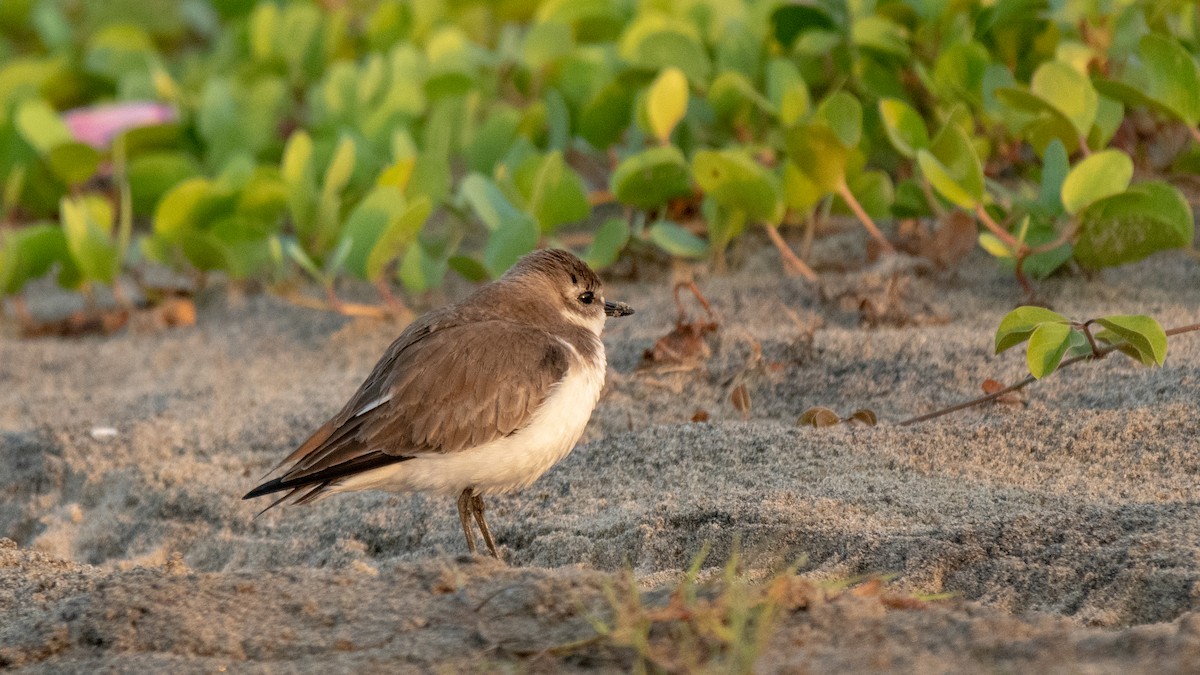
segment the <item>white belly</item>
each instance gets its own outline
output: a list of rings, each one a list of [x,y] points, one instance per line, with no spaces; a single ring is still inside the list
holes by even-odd
[[[444,494],[456,494],[471,486],[482,494],[496,494],[526,487],[568,454],[583,433],[604,383],[605,357],[602,347],[595,363],[582,368],[577,361],[534,414],[528,425],[511,435],[471,449],[449,454],[428,454],[350,477],[330,487],[331,492],[376,489],[390,491],[423,491]]]

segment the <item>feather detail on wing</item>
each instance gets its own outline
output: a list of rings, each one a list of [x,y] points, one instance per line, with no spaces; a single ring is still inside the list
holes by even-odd
[[[524,427],[569,369],[571,353],[569,344],[535,327],[497,319],[458,324],[439,324],[436,313],[406,330],[393,344],[346,406],[274,469],[289,467],[278,477],[253,489],[246,498],[326,482],[424,454],[460,452],[506,436]]]

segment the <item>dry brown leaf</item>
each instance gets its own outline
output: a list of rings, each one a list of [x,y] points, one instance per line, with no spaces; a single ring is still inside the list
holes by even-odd
[[[972,216],[964,211],[956,210],[946,213],[941,219],[939,227],[927,238],[920,243],[919,254],[943,269],[954,266],[972,252],[975,246],[978,234],[976,225]]]
[[[872,427],[877,425],[878,419],[876,413],[872,410],[863,408],[855,411],[846,421],[856,421]]]
[[[835,412],[829,408],[817,406],[808,409],[802,413],[798,419],[797,423],[802,426],[810,426],[821,428],[835,425],[841,422],[840,416]]]
[[[744,420],[749,418],[749,413],[751,409],[751,400],[745,383],[740,383],[731,391],[730,400],[735,409],[741,413]]]

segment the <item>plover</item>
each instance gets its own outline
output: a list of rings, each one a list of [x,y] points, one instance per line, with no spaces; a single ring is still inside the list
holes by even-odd
[[[243,499],[286,491],[269,509],[290,499],[296,504],[308,503],[338,492],[370,490],[456,494],[460,520],[470,552],[476,552],[472,515],[492,556],[500,558],[484,516],[483,496],[504,493],[528,486],[569,453],[581,435],[599,397],[605,379],[606,355],[600,336],[607,316],[631,315],[634,310],[624,303],[605,301],[600,279],[582,260],[564,250],[546,249],[526,255],[500,278],[479,288],[463,301],[423,315],[403,330],[343,408],[266,475],[281,474],[253,488]]]

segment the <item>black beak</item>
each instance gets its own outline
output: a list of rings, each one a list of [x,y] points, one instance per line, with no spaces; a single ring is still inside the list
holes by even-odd
[[[604,301],[604,311],[607,316],[618,317],[630,315],[634,313],[634,309],[625,303],[620,302]]]

